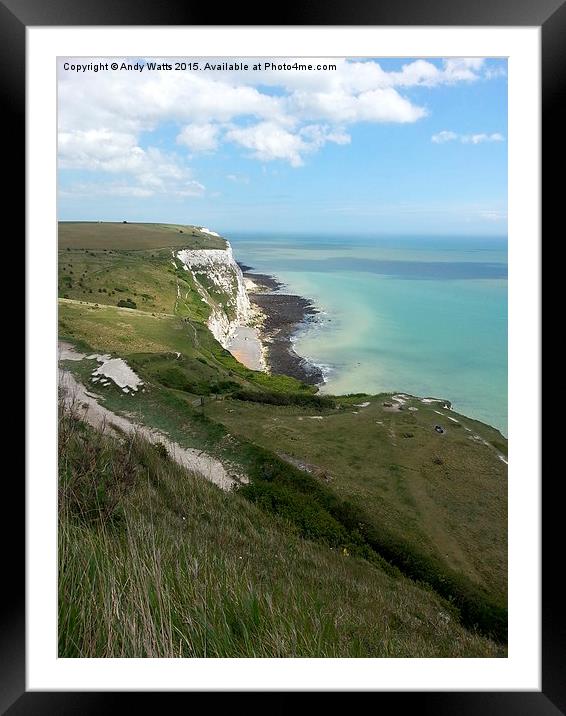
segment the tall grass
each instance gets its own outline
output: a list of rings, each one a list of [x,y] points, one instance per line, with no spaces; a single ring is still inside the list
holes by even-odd
[[[492,642],[459,626],[449,603],[404,578],[389,575],[377,567],[342,550],[309,542],[298,535],[298,528],[282,518],[266,514],[237,494],[225,493],[174,464],[161,449],[138,438],[119,438],[99,433],[84,425],[70,412],[61,412],[59,441],[60,480],[59,503],[59,655],[69,657],[242,657],[499,656],[504,651]]]

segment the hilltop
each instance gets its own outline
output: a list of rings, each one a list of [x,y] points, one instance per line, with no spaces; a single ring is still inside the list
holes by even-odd
[[[123,250],[134,251],[146,249],[170,248],[174,247],[196,249],[225,249],[226,241],[220,237],[195,226],[151,223],[133,223],[124,221],[122,222],[59,222],[58,237],[59,249],[93,249],[118,251]]]

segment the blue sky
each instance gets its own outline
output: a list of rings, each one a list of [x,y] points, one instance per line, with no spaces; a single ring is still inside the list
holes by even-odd
[[[500,59],[296,60],[303,63],[337,63],[337,71],[224,71],[162,72],[149,70],[147,63],[141,72],[64,70],[64,62],[84,64],[102,61],[64,58],[59,67],[59,218],[63,220],[107,220],[152,221],[204,225],[227,234],[231,231],[369,232],[379,234],[507,235],[507,62]],[[242,60],[252,66],[260,60]]]

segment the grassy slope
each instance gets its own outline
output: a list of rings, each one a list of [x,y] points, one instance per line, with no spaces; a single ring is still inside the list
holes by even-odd
[[[313,392],[314,389],[286,376],[272,376],[248,369],[240,363],[214,339],[206,327],[198,319],[180,316],[173,313],[160,313],[124,308],[69,299],[59,299],[59,336],[84,347],[118,354],[133,362],[142,369],[146,378],[172,387],[176,385],[174,374],[181,380],[183,375],[189,382],[210,374],[211,369],[218,380],[235,380],[243,386],[262,389]],[[178,351],[183,357],[181,361],[174,359]]]
[[[121,442],[99,434],[67,415],[60,420],[60,434],[59,655],[70,657],[410,657],[502,656],[501,647],[458,626],[449,604],[403,577],[394,577],[360,559],[299,538],[290,524],[269,516],[237,494],[226,494],[173,464],[154,447],[141,441]]]
[[[186,446],[202,446],[224,458],[238,462],[255,478],[256,490],[247,496],[269,511],[286,514],[306,536],[338,545],[347,544],[364,552],[351,524],[344,527],[344,509],[331,501],[348,501],[357,512],[356,516],[386,557],[421,579],[423,559],[443,584],[427,579],[446,594],[470,593],[470,586],[485,598],[504,607],[506,588],[506,472],[494,449],[472,441],[464,425],[505,453],[506,441],[494,429],[463,417],[459,426],[433,412],[437,407],[418,404],[419,412],[384,412],[381,399],[372,397],[369,408],[352,408],[362,398],[340,399],[345,410],[323,410],[304,407],[282,407],[235,400],[213,400],[214,394],[239,389],[308,395],[312,392],[293,379],[250,372],[223,350],[202,324],[205,307],[183,271],[180,276],[172,266],[170,248],[130,251],[121,237],[102,251],[60,248],[61,278],[69,274],[71,261],[80,266],[81,284],[73,282],[74,295],[60,303],[60,335],[86,347],[125,356],[147,382],[147,393],[129,397],[112,388],[88,387],[101,393],[110,409],[132,413],[142,422],[159,427]],[[309,485],[302,484],[304,474],[290,468],[273,453],[278,452],[308,462],[331,482],[308,476]],[[113,305],[124,293],[111,293],[113,285],[135,291],[139,310],[121,309]],[[68,365],[86,381],[92,367],[87,362]],[[176,280],[188,281],[181,295],[189,299],[177,302]],[[96,292],[97,307],[90,292],[99,280],[108,293]],[[431,429],[439,421],[448,429],[441,437]],[[202,395],[208,396],[202,409],[193,407]],[[138,299],[142,293],[152,296],[152,304]],[[463,582],[446,589],[454,575]],[[308,419],[315,414],[324,416],[322,421]],[[475,613],[467,622],[476,623]]]
[[[276,447],[278,451],[319,469],[335,492],[363,510],[372,523],[467,576],[503,600],[506,596],[507,571],[506,554],[506,466],[498,457],[495,449],[470,439],[476,433],[496,442],[502,438],[497,431],[452,413],[461,422],[457,424],[433,412],[439,408],[427,406],[415,400],[418,411],[389,412],[382,407],[386,396],[369,398],[371,405],[363,408],[325,411],[316,411],[235,401],[207,403],[205,411],[213,420],[221,422],[233,433],[244,436],[253,435],[256,443],[267,448]],[[441,435],[433,430],[436,423],[444,425],[447,431]],[[313,415],[322,415],[323,419],[313,419]],[[468,424],[473,432],[465,431]]]

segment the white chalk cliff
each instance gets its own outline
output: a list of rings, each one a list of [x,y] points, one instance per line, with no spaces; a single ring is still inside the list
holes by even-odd
[[[176,252],[175,256],[191,274],[202,298],[209,305],[211,312],[207,324],[214,337],[226,348],[238,327],[247,324],[252,316],[252,309],[245,286],[242,272],[235,260],[230,244],[226,240],[226,249],[206,249],[196,250],[184,249]]]

